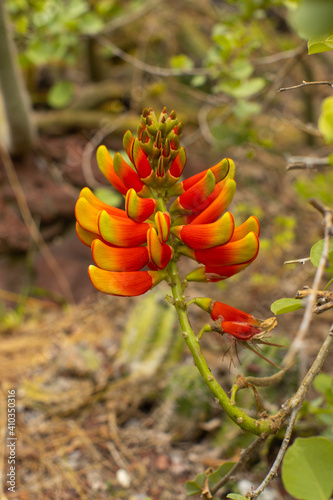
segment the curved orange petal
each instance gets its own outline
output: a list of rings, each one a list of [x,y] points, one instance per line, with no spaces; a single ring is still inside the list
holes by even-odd
[[[130,130],[127,130],[124,135],[123,138],[123,143],[124,149],[126,152],[130,160],[133,162],[132,153],[132,149],[134,141],[134,138]]]
[[[130,219],[126,219],[110,215],[105,211],[100,211],[98,219],[98,230],[104,240],[109,243],[122,247],[136,247],[146,242],[147,232],[150,226],[148,223],[139,223],[135,222]]]
[[[225,321],[221,323],[221,327],[224,333],[231,335],[241,341],[249,341],[255,335],[261,332],[261,329],[253,326],[249,324],[233,321]]]
[[[143,222],[149,218],[154,212],[156,207],[156,200],[149,198],[141,198],[138,196],[133,188],[132,188],[127,191],[125,202],[125,207],[127,216],[136,222]]]
[[[193,186],[177,198],[173,203],[170,208],[170,212],[178,212],[187,211],[197,207],[201,205],[209,196],[212,192],[215,186],[215,178],[213,172],[210,170],[208,170],[204,177],[200,180]]]
[[[181,147],[176,157],[173,161],[170,167],[169,171],[172,177],[176,178],[180,177],[184,169],[186,162],[186,155],[185,148]],[[195,181],[194,184],[196,183]]]
[[[114,169],[121,181],[126,187],[127,189],[134,188],[136,192],[140,192],[144,188],[144,184],[137,173],[131,166],[127,164],[127,163],[122,157],[119,153],[116,153],[114,157],[113,162]]]
[[[207,198],[205,204],[198,208],[199,215],[195,216],[195,215],[189,217],[188,220],[191,224],[204,224],[211,223],[217,220],[230,204],[233,198],[234,194],[236,190],[236,182],[232,179],[227,179],[226,181],[222,181],[216,187],[219,191],[216,197],[214,192],[211,194],[212,198]]]
[[[247,323],[253,326],[259,326],[260,322],[258,319],[247,313],[238,309],[218,301],[213,301],[213,306],[211,303],[211,318],[214,320],[228,321],[232,321],[244,323]]]
[[[147,247],[136,247],[126,248],[112,247],[101,241],[102,240],[95,239],[92,244],[91,247],[93,259],[95,263],[99,268],[110,271],[138,271],[144,267],[148,262],[149,259]]]
[[[105,177],[107,178],[114,188],[124,195],[126,194],[127,188],[124,184],[119,178],[115,171],[112,158],[109,153],[108,149],[102,144],[97,150],[97,161],[99,168]]]
[[[194,250],[195,259],[203,264],[210,266],[233,265],[245,263],[257,256],[259,249],[259,241],[258,236],[253,232],[251,232],[243,238],[239,240],[227,243],[223,245],[216,247],[203,250]]]
[[[156,232],[155,228],[150,228],[147,233],[147,243],[150,261],[159,269],[164,269],[167,265],[172,257],[173,253],[173,249],[169,245],[165,243],[161,243]]]
[[[92,283],[97,290],[107,294],[121,296],[135,296],[143,294],[156,285],[161,281],[167,277],[164,271],[144,271],[122,272],[114,272],[105,270],[91,265],[88,269],[89,276]]]
[[[161,243],[167,241],[169,234],[171,221],[170,216],[168,212],[165,212],[157,211],[155,215],[155,222],[159,239]]]
[[[236,274],[240,272],[251,264],[255,258],[255,257],[249,261],[245,263],[233,265],[217,266],[210,266],[208,265],[198,268],[190,273],[186,277],[187,281],[208,282],[218,282],[225,279],[229,278]]]
[[[229,241],[233,233],[234,227],[234,218],[230,212],[226,212],[221,218],[214,222],[209,224],[194,224],[172,227],[171,232],[192,249],[206,249],[222,245]]]
[[[260,225],[258,219],[254,216],[250,216],[246,221],[239,226],[235,227],[234,232],[232,236],[230,241],[235,241],[240,239],[247,235],[251,231],[255,232],[259,237],[260,233]]]
[[[99,236],[101,235],[86,230],[81,227],[77,221],[76,223],[76,233],[81,242],[85,245],[90,247],[94,240],[102,238]]]
[[[204,177],[209,170],[213,172],[215,179],[216,184],[225,178],[229,171],[231,163],[233,164],[232,159],[225,158],[214,166],[208,169],[190,177],[182,182],[182,186],[185,192]]]
[[[75,207],[75,216],[77,221],[83,229],[93,233],[99,234],[98,221],[98,217],[100,210],[89,203],[85,198],[82,197],[77,200]]]
[[[141,179],[145,179],[145,178],[149,177],[152,172],[151,166],[146,155],[140,146],[139,140],[135,138],[132,148],[132,160],[138,174]]]
[[[127,217],[127,215],[125,211],[107,204],[98,199],[92,192],[88,187],[86,187],[82,189],[80,193],[79,198],[85,198],[91,205],[99,210],[105,210],[110,214],[115,215],[121,217]]]

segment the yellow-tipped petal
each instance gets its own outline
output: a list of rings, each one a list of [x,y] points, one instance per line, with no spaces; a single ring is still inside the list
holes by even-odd
[[[194,249],[206,249],[222,245],[229,241],[233,233],[234,227],[234,218],[230,212],[226,212],[221,218],[214,222],[209,224],[192,224],[181,226],[172,227],[171,231],[174,235],[181,239],[182,242]]]
[[[235,241],[240,239],[247,235],[248,233],[252,231],[258,235],[259,237],[260,233],[260,227],[258,219],[254,216],[250,216],[244,223],[239,226],[235,227],[234,232],[232,236],[230,241]]]
[[[106,211],[101,211],[98,220],[98,226],[99,232],[104,240],[109,243],[122,247],[136,247],[146,242],[147,232],[150,227],[148,223],[139,223],[135,222],[130,219],[126,219],[109,215]]]
[[[147,264],[149,259],[147,247],[134,247],[126,248],[112,247],[101,241],[95,239],[91,246],[93,259],[95,263],[99,268],[110,271],[139,271]]]
[[[203,250],[194,250],[195,259],[203,264],[210,266],[219,266],[226,265],[228,266],[245,263],[255,258],[259,250],[259,241],[258,236],[253,232],[251,232],[243,238],[239,240],[227,243],[225,245]]]
[[[163,271],[151,271],[117,272],[107,271],[91,265],[88,270],[90,280],[97,290],[107,294],[119,296],[137,296],[145,293],[164,279],[165,279],[166,275]]]
[[[128,217],[135,221],[140,223],[146,220],[154,213],[156,206],[156,200],[149,198],[141,198],[138,196],[133,188],[132,188],[127,191],[125,202],[125,207]]]

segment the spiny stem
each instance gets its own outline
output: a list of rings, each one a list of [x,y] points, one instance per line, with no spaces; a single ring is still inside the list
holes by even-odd
[[[260,420],[256,420],[250,417],[236,406],[235,402],[231,401],[223,389],[212,374],[203,355],[198,341],[191,327],[187,314],[187,306],[178,272],[176,261],[171,260],[168,266],[168,270],[174,303],[178,316],[184,338],[196,365],[203,379],[216,400],[221,406],[230,418],[240,427],[244,430],[256,435],[275,433],[276,427],[271,419]]]

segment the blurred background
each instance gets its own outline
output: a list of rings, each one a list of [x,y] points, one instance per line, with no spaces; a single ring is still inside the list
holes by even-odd
[[[133,500],[185,498],[184,481],[210,466],[239,458],[240,450],[254,438],[241,434],[221,413],[200,381],[178,334],[174,315],[165,303],[163,289],[138,299],[106,297],[94,291],[86,271],[92,260],[90,250],[78,241],[75,231],[74,205],[83,186],[89,186],[100,199],[121,207],[124,201],[99,172],[95,157],[97,146],[104,144],[113,152],[122,151],[122,136],[127,129],[135,130],[143,107],[174,109],[184,125],[182,144],[187,151],[185,178],[211,166],[227,156],[236,162],[237,191],[230,208],[238,225],[254,213],[261,223],[261,253],[247,271],[219,284],[190,284],[188,296],[210,296],[262,318],[271,317],[270,304],[280,297],[293,297],[299,288],[311,284],[315,268],[309,263],[284,265],[284,261],[309,257],[311,246],[322,237],[322,222],[318,213],[306,201],[311,195],[332,207],[332,161],[333,121],[322,102],[333,93],[329,85],[303,87],[283,92],[277,90],[306,81],[331,81],[333,58],[329,45],[321,53],[318,38],[312,38],[312,55],[308,55],[307,40],[332,27],[331,2],[324,2],[323,16],[314,16],[313,3],[284,0],[195,0],[124,0],[8,0],[0,6],[0,135],[1,139],[0,188],[0,374],[3,396],[1,415],[3,426],[6,389],[18,389],[18,463],[17,490],[10,499],[128,499]],[[221,383],[231,384],[238,371],[262,376],[272,373],[273,368],[250,352],[240,352],[241,365],[232,366],[220,339],[213,335],[204,341],[208,361]],[[298,380],[317,351],[330,323],[328,314],[317,318],[299,363],[278,387],[263,392],[263,406],[272,412],[297,388]],[[298,428],[299,435],[332,431],[332,406],[325,407],[329,418],[324,424],[308,402]],[[286,319],[282,315],[273,340],[288,345],[303,314],[299,310]],[[243,477],[258,482],[263,466],[257,456]],[[263,462],[268,465],[280,443],[278,436],[269,441]],[[278,479],[269,499],[290,498]],[[278,364],[283,356],[283,349],[265,348],[262,352]],[[209,319],[194,309],[191,318],[197,331]],[[242,403],[256,413],[255,401],[251,392],[240,395]],[[324,392],[326,379],[318,383],[316,397]],[[6,483],[2,474],[2,498],[6,498]],[[233,482],[224,491],[239,491]],[[183,262],[180,271],[187,273],[189,264]],[[5,451],[0,457],[6,472]]]

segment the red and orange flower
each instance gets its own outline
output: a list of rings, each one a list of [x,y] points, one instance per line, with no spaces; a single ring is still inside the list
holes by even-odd
[[[168,279],[168,265],[170,261],[184,255],[203,265],[185,277],[190,281],[219,281],[234,275],[246,267],[256,258],[259,248],[259,224],[257,219],[253,216],[236,228],[232,214],[226,210],[232,199],[236,188],[234,179],[235,169],[233,161],[227,158],[212,167],[181,182],[181,176],[186,163],[185,149],[179,145],[182,127],[173,110],[168,116],[165,107],[158,120],[151,109],[144,109],[136,139],[129,130],[124,134],[123,145],[132,165],[126,162],[118,152],[113,159],[105,146],[99,146],[97,153],[97,160],[100,169],[111,185],[125,197],[124,210],[103,203],[87,188],[82,189],[75,209],[77,234],[82,242],[91,247],[93,259],[96,265],[89,266],[89,276],[94,286],[102,292],[114,295],[131,296],[143,294],[163,280]],[[171,197],[177,198],[171,203]]]

